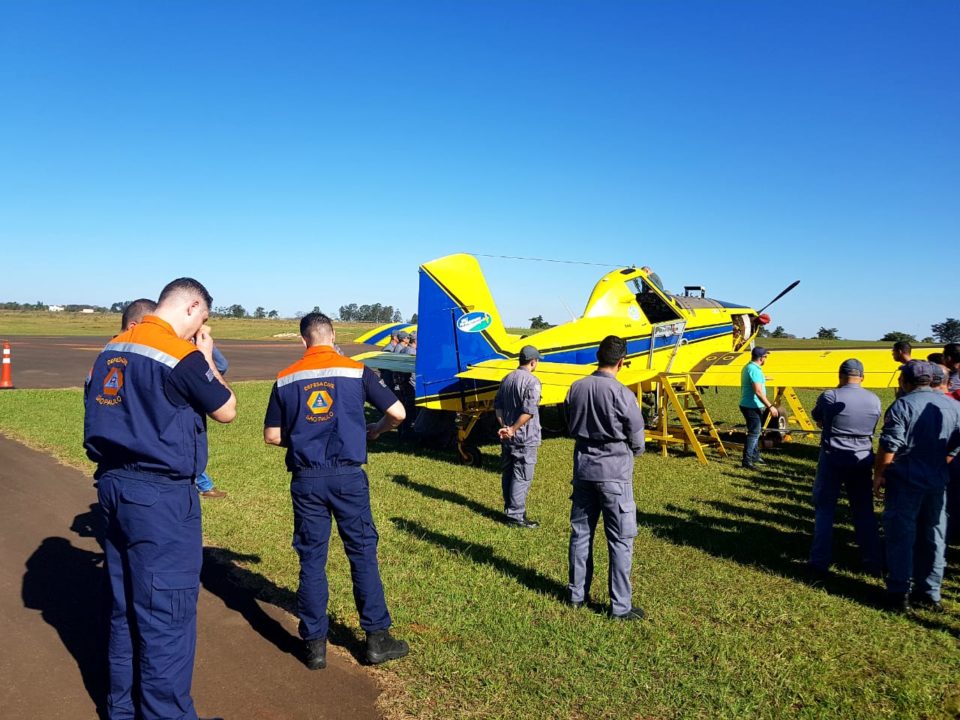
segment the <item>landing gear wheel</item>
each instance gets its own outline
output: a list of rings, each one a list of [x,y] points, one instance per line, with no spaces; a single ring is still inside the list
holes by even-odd
[[[466,446],[458,448],[458,456],[460,464],[465,465],[471,465],[474,467],[481,467],[483,458],[482,454],[478,447],[467,447]]]

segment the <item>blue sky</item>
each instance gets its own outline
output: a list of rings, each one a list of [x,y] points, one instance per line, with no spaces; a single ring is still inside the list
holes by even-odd
[[[714,297],[761,306],[795,278],[802,284],[771,310],[774,322],[803,337],[825,324],[849,338],[874,338],[894,329],[926,336],[930,324],[959,314],[953,259],[960,229],[960,5],[954,2],[465,2],[68,2],[0,3],[0,300],[109,303],[156,292],[172,277],[191,274],[207,284],[218,304],[262,305],[288,315],[318,305],[330,312],[347,303],[382,302],[415,312],[418,264],[451,252],[654,266],[670,289],[702,283]],[[603,267],[480,258],[507,324],[525,324],[533,314],[557,323],[580,311]]]

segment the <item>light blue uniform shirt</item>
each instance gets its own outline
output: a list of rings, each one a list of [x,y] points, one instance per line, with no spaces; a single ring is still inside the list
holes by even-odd
[[[744,407],[764,409],[765,405],[760,401],[755,392],[753,386],[754,383],[759,383],[765,395],[766,394],[765,377],[759,365],[751,360],[743,369],[741,373],[741,391],[740,406]]]
[[[879,445],[882,450],[895,453],[894,461],[886,472],[888,481],[892,479],[922,490],[940,490],[946,486],[948,479],[948,467],[945,457],[960,445],[960,403],[926,387],[921,387],[900,397],[887,409]]]

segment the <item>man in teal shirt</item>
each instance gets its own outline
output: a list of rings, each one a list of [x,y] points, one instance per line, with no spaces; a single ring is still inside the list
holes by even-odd
[[[777,417],[778,411],[766,397],[765,378],[762,369],[769,351],[759,345],[751,351],[751,360],[743,369],[741,375],[741,388],[740,409],[746,421],[747,433],[743,451],[742,466],[748,469],[755,469],[756,465],[765,463],[760,456],[759,441],[765,414],[769,412],[773,417]]]

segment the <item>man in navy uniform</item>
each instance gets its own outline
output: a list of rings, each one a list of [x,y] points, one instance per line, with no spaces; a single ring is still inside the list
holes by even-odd
[[[839,367],[839,387],[825,391],[818,398],[812,413],[813,418],[822,429],[820,454],[813,489],[815,524],[809,563],[818,573],[828,573],[831,564],[834,517],[841,486],[845,491],[850,504],[853,523],[865,571],[878,576],[882,568],[878,530],[873,508],[872,487],[872,473],[874,458],[872,435],[881,416],[881,403],[876,395],[862,387],[864,372],[863,364],[858,359],[847,359]]]
[[[903,393],[886,411],[874,472],[874,490],[879,494],[884,487],[884,526],[886,545],[888,606],[897,611],[910,611],[913,603],[941,612],[941,586],[945,561],[945,490],[948,480],[947,456],[960,445],[960,404],[941,393],[931,390],[932,369],[926,361],[912,361],[904,366],[900,375],[900,387]]]
[[[527,345],[520,349],[518,368],[506,376],[501,383],[494,401],[495,414],[501,425],[499,432],[502,454],[502,491],[506,521],[515,526],[533,529],[540,524],[526,517],[526,501],[533,478],[538,448],[541,443],[541,429],[539,419],[539,405],[541,394],[541,383],[534,373],[541,356],[535,347]]]
[[[280,372],[272,391],[264,422],[264,441],[286,448],[286,468],[292,473],[291,492],[294,514],[293,545],[300,558],[300,581],[297,595],[300,632],[306,647],[306,665],[313,670],[326,667],[326,641],[329,627],[326,565],[332,516],[336,521],[351,568],[354,596],[362,628],[366,631],[366,659],[371,665],[402,657],[410,651],[406,642],[393,638],[388,630],[392,623],[386,603],[377,560],[378,536],[371,511],[368,478],[362,467],[367,460],[366,442],[399,425],[405,417],[403,406],[371,369],[334,351],[335,336],[330,318],[320,313],[311,313],[303,317],[299,327],[306,351],[301,360]],[[368,401],[384,414],[378,422],[367,426],[363,406]]]
[[[84,444],[89,458],[97,463],[98,496],[106,527],[104,550],[111,591],[107,714],[111,720],[197,719],[190,691],[196,641],[196,610],[202,554],[201,506],[193,483],[207,462],[206,416],[227,424],[236,416],[236,397],[223,381],[212,359],[213,341],[205,324],[213,300],[202,284],[188,277],[170,282],[161,293],[154,315],[147,315],[133,328],[123,332],[108,343],[95,362],[85,394]]]
[[[599,516],[603,516],[609,556],[609,586],[612,619],[639,620],[645,616],[643,610],[632,605],[631,571],[634,539],[637,534],[637,521],[633,490],[634,457],[644,452],[644,423],[636,396],[615,378],[626,357],[626,341],[616,336],[608,336],[601,343],[597,352],[598,368],[594,373],[573,383],[566,398],[569,432],[575,439],[569,558],[569,602],[576,608],[588,603],[594,563],[592,542]]]

